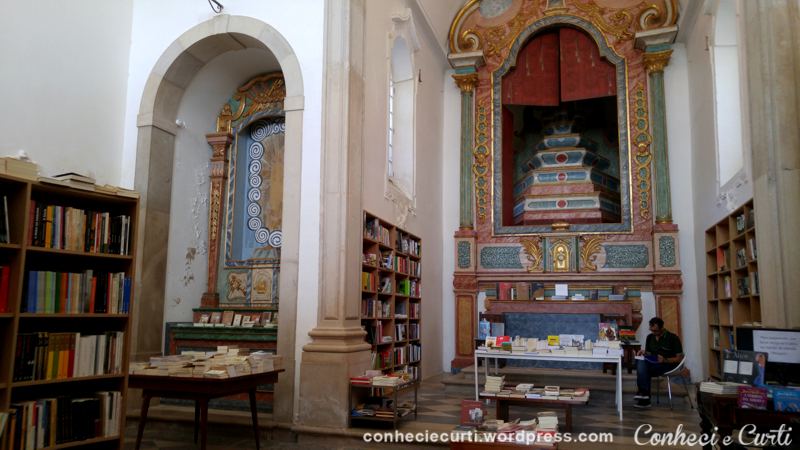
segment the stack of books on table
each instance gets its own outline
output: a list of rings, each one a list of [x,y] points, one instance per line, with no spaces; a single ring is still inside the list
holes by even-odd
[[[490,393],[497,393],[501,391],[504,383],[504,376],[487,376],[484,391]]]
[[[708,393],[726,395],[731,395],[738,394],[738,390],[739,386],[744,386],[744,384],[731,382],[717,381],[707,381],[705,382],[701,382],[700,391]]]
[[[372,386],[379,386],[392,387],[397,386],[404,383],[402,377],[389,375],[385,375],[383,376],[376,376],[372,378]]]
[[[557,431],[558,423],[558,419],[556,413],[552,411],[544,411],[537,414],[537,420],[538,424],[536,430],[538,434],[555,434]]]
[[[544,389],[543,396],[540,398],[552,400],[557,400],[559,395],[560,390],[560,386],[545,386]]]

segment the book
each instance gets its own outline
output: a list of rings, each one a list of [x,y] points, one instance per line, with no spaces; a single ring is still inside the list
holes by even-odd
[[[560,336],[558,335],[548,335],[547,340],[547,342],[548,346],[560,346]]]
[[[209,318],[209,323],[212,324],[217,324],[221,323],[222,313],[218,311],[214,311],[216,312],[212,312]]]
[[[234,316],[234,312],[230,310],[223,311],[221,324],[222,323],[226,326],[230,326],[233,324]]]
[[[738,386],[738,397],[737,404],[739,408],[748,409],[752,409],[767,410],[767,389],[758,387],[748,386]]]
[[[757,359],[756,352],[741,350],[723,350],[723,368],[722,373],[723,381],[736,382],[746,384],[752,384],[760,372],[760,359]],[[765,359],[767,353],[759,353]]]
[[[2,200],[2,204],[0,204],[0,243],[10,243],[10,230],[8,212],[8,203],[7,196],[3,195]]]
[[[483,424],[484,419],[487,415],[487,410],[483,402],[472,400],[462,400],[461,403],[460,425],[464,425],[479,426]]]
[[[774,407],[775,411],[784,412],[800,413],[800,389],[794,388],[776,388],[772,390]]]
[[[95,179],[86,175],[79,174],[74,172],[61,173],[61,174],[54,175],[51,177],[58,180],[67,181],[72,181],[82,183],[90,184],[94,185],[97,181]]]
[[[598,325],[599,330],[598,333],[598,340],[605,341],[613,341],[617,340],[617,333],[612,323],[604,322],[600,322]]]

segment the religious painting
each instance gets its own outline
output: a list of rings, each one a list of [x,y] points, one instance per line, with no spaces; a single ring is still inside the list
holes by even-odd
[[[236,272],[232,271],[228,273],[225,281],[226,285],[226,291],[227,295],[225,297],[227,303],[244,303],[247,297],[247,272]]]
[[[492,76],[495,99],[494,201],[495,233],[500,234],[541,233],[568,229],[572,231],[628,231],[631,226],[629,197],[625,75],[625,62],[604,44],[602,37],[591,35],[588,30],[597,31],[587,25],[587,30],[567,25],[543,26],[539,29],[532,28],[528,36],[520,36],[505,62]]]
[[[220,256],[220,266],[221,270],[220,287],[222,303],[242,305],[255,305],[275,302],[282,241],[282,213],[285,119],[281,116],[261,118],[242,128],[236,135],[235,142],[231,149],[228,177],[224,246]],[[222,285],[226,273],[241,273],[242,269],[247,274],[250,288],[244,298],[231,295],[231,284]]]
[[[255,305],[272,303],[274,298],[273,293],[273,269],[253,269],[252,274],[251,304]]]

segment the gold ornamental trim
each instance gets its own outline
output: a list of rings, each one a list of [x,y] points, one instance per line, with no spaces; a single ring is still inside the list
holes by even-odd
[[[491,154],[489,136],[489,112],[488,101],[485,100],[479,103],[475,130],[476,136],[476,145],[473,151],[473,177],[476,206],[476,214],[480,223],[485,222],[489,205]]]
[[[478,82],[478,77],[477,73],[473,73],[469,74],[456,74],[452,75],[452,77],[462,93],[468,93],[473,92]]]
[[[480,37],[472,32],[468,30],[464,32],[460,32],[461,25],[466,18],[479,7],[480,0],[470,0],[458,11],[451,24],[448,36],[449,46],[450,52],[455,53],[477,51],[481,46]]]
[[[580,256],[582,269],[590,271],[597,271],[596,261],[597,257],[600,252],[602,247],[601,244],[605,240],[605,236],[581,236],[581,244]]]
[[[286,92],[285,84],[282,72],[275,72],[267,74],[256,76],[237,89],[229,101],[224,104],[217,119],[217,132],[224,133],[230,133],[234,124],[256,114],[261,111],[271,109],[282,110]]]
[[[615,37],[620,40],[628,40],[634,38],[634,33],[631,32],[633,21],[633,15],[628,11],[624,9],[616,10],[599,6],[595,2],[591,1],[584,3],[577,1],[573,3],[576,8],[588,16],[589,20],[602,31]]]
[[[651,4],[650,7],[641,12],[638,18],[638,24],[641,30],[648,30],[668,27],[676,24],[678,17],[678,0],[665,0],[661,6],[655,3]]]
[[[649,53],[644,53],[643,59],[646,70],[648,74],[653,73],[663,72],[664,69],[668,64],[673,50],[664,50],[664,51]]]
[[[530,263],[527,269],[528,272],[543,272],[543,268],[544,254],[542,248],[542,240],[540,236],[535,236],[530,238],[521,240],[522,245],[527,259]]]
[[[639,82],[635,88],[633,93],[634,105],[634,121],[636,132],[634,139],[636,151],[634,159],[636,165],[635,172],[637,181],[635,186],[638,190],[639,206],[639,214],[642,219],[650,219],[651,203],[650,205],[651,181],[651,167],[652,155],[650,151],[650,146],[652,142],[652,137],[649,131],[648,99],[643,85]]]

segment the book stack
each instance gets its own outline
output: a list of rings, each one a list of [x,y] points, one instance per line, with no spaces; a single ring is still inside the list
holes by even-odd
[[[260,351],[252,353],[245,358],[250,365],[252,373],[258,373],[279,370],[282,366],[282,357],[268,352]]]
[[[501,391],[504,383],[504,376],[487,376],[484,391],[492,393],[497,393]]]
[[[402,380],[399,376],[383,375],[381,376],[377,376],[372,379],[372,385],[374,386],[389,387],[393,387],[402,384]]]
[[[725,382],[707,381],[705,382],[701,382],[700,389],[701,392],[723,395],[734,395],[738,393],[738,388],[744,384],[732,382]]]
[[[551,385],[552,386],[545,386],[544,389],[544,394],[541,398],[546,399],[557,400],[559,396],[560,391],[560,387]]]
[[[30,161],[11,157],[2,157],[0,160],[0,173],[30,180],[37,180],[38,176],[38,165]]]
[[[558,423],[558,419],[556,413],[552,411],[544,411],[537,414],[537,426],[536,430],[538,434],[549,434],[551,435],[557,433]]]

